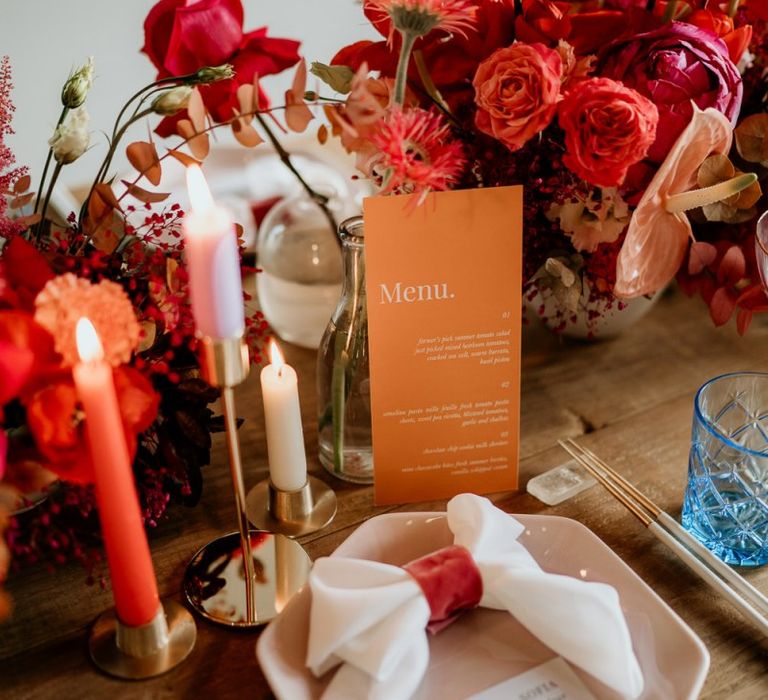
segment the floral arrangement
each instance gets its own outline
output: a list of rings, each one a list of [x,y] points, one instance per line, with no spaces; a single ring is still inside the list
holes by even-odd
[[[610,308],[623,308],[625,300],[655,293],[676,276],[684,290],[702,295],[716,324],[724,324],[736,313],[739,332],[745,332],[754,312],[768,309],[755,262],[754,241],[755,220],[762,194],[759,182],[767,173],[768,117],[765,113],[768,63],[768,8],[759,0],[363,0],[363,12],[383,37],[381,41],[360,41],[339,50],[330,65],[314,64],[311,71],[344,98],[325,98],[327,115],[346,148],[357,155],[359,169],[380,183],[383,192],[419,192],[516,184],[525,185],[524,226],[525,293],[528,299],[553,297],[557,302],[557,330],[575,320],[577,309],[585,309],[592,320]]]
[[[209,406],[219,395],[200,378],[194,322],[189,303],[181,233],[182,209],[168,200],[171,194],[155,191],[169,157],[187,165],[200,162],[207,154],[210,131],[228,125],[242,145],[253,147],[264,141],[251,122],[259,123],[287,166],[301,179],[264,117],[279,125],[257,78],[298,64],[296,84],[282,107],[288,128],[304,129],[311,115],[303,100],[304,63],[299,63],[298,42],[268,37],[265,29],[244,33],[240,1],[206,0],[187,9],[181,0],[162,0],[151,10],[145,25],[145,51],[158,68],[157,80],[135,93],[121,109],[107,141],[107,151],[80,211],[59,222],[48,208],[61,169],[76,161],[89,146],[88,114],[84,105],[93,81],[92,59],[68,77],[61,93],[61,115],[49,143],[48,157],[36,193],[29,190],[33,183],[26,167],[18,167],[4,137],[12,132],[11,72],[7,57],[0,62],[0,536],[0,584],[12,555],[14,566],[37,563],[53,566],[75,559],[87,568],[93,581],[100,576],[100,541],[84,422],[72,378],[72,367],[77,361],[73,335],[78,318],[86,315],[93,322],[111,363],[145,523],[154,527],[173,501],[193,506],[201,496],[203,467],[210,462],[211,433],[224,428]],[[178,143],[162,150],[152,138],[128,144],[124,151],[135,172],[134,178],[117,181],[111,163],[129,126],[150,117],[161,118],[155,131],[162,136],[180,135]],[[253,363],[260,362],[262,342],[269,329],[259,311],[246,317],[246,339]],[[47,497],[27,514],[22,513],[29,495],[42,491]],[[0,589],[0,619],[7,613],[9,602]]]

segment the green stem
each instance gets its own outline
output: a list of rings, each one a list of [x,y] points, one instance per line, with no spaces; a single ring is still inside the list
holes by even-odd
[[[47,210],[54,187],[63,166],[62,162],[57,162],[52,175],[46,194],[41,211],[41,218],[37,225],[36,236],[36,240],[39,240],[45,225],[45,219]]]
[[[739,8],[740,0],[730,0],[728,7],[727,13],[730,18],[734,17]]]
[[[289,154],[282,145],[266,122],[261,113],[257,111],[254,115],[282,162],[297,179],[305,191],[321,209],[328,222],[334,237],[338,244],[341,245],[337,235],[337,223],[333,214],[328,206],[328,198],[317,192],[308,184],[292,162]]]
[[[434,83],[429,72],[424,59],[423,54],[419,49],[413,52],[414,61],[418,71],[421,80],[427,93],[430,97],[440,108],[446,114],[453,118],[449,107]]]
[[[667,23],[671,22],[674,18],[676,13],[677,5],[677,0],[669,0],[666,6],[665,11],[663,18],[663,22]]]
[[[334,359],[331,382],[331,418],[334,472],[340,474],[343,469],[344,457],[343,453],[344,443],[345,412],[346,402],[346,373],[348,357],[343,347],[343,334],[337,330],[337,334],[334,343]]]
[[[44,188],[44,185],[47,174],[53,155],[53,148],[49,146],[48,152],[37,193],[33,212],[37,212],[40,201],[41,194]],[[62,124],[69,110],[65,105],[57,122],[56,129]]]
[[[148,108],[138,113],[133,115],[120,129],[113,133],[113,137],[110,141],[109,149],[102,164],[97,173],[81,208],[80,215],[80,220],[87,212],[90,199],[95,188],[103,179],[106,175],[115,153],[117,146],[125,133],[130,126],[137,121],[153,113],[152,108]]]
[[[394,90],[393,99],[393,103],[401,106],[404,105],[407,80],[408,69],[411,53],[417,36],[411,32],[401,32],[402,44],[397,69]]]

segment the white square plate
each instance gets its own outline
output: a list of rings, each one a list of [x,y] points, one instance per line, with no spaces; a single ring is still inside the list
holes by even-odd
[[[709,653],[699,638],[613,551],[581,523],[567,518],[536,515],[514,515],[527,528],[520,540],[545,571],[607,583],[617,588],[645,682],[642,700],[680,700],[697,698],[709,668]],[[555,654],[505,612],[477,609],[461,616],[458,621],[430,639],[430,664],[415,699],[461,700],[553,658]],[[304,665],[311,592],[306,585],[262,634],[257,645],[257,657],[273,691],[280,700],[312,700],[320,697],[331,675],[317,680]],[[397,513],[375,517],[362,524],[331,556],[353,557],[401,565],[454,542],[443,513]],[[616,700],[621,697],[579,668],[572,668],[599,700]]]

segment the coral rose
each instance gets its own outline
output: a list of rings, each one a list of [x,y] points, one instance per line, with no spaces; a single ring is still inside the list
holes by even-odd
[[[612,187],[622,184],[630,166],[642,160],[655,140],[659,114],[655,105],[636,91],[608,78],[594,78],[578,82],[561,103],[558,117],[560,125],[565,132],[566,154],[563,161],[566,166],[580,177],[595,185],[602,187]]]
[[[656,140],[649,152],[650,159],[657,163],[661,163],[692,118],[694,105],[702,109],[713,107],[725,115],[733,124],[738,115],[742,100],[743,88],[739,72],[729,57],[729,52],[725,42],[710,31],[683,22],[669,22],[657,29],[617,40],[605,47],[598,57],[598,73],[602,76],[618,80],[652,100],[659,110],[659,126]]]
[[[477,110],[475,121],[477,128],[502,142],[512,151],[518,150],[532,137],[548,126],[555,115],[560,94],[562,62],[559,53],[539,43],[529,44],[515,43],[511,47],[499,49],[479,65],[473,81]]]

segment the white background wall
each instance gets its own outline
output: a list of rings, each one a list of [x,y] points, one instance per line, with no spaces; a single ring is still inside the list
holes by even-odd
[[[101,132],[110,131],[119,108],[134,91],[154,79],[155,71],[148,58],[139,52],[143,42],[143,21],[156,0],[0,0],[0,55],[10,56],[14,77],[15,135],[9,140],[19,163],[29,165],[35,182],[40,174],[46,153],[47,143],[60,111],[60,89],[73,67],[77,67],[91,54],[96,60],[96,81],[86,104],[91,116],[92,148],[82,159],[64,169],[61,181],[72,188],[84,184],[92,177],[104,154],[105,139]],[[357,40],[376,36],[355,0],[243,0],[246,31],[267,25],[272,36],[293,38],[302,41],[302,53],[307,59],[327,62],[340,47]],[[265,88],[278,100],[290,79],[290,71],[278,78],[264,81]],[[140,138],[147,128],[138,127],[132,134]]]

